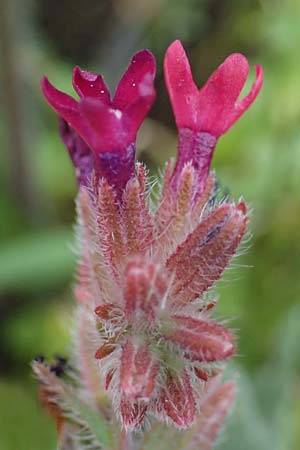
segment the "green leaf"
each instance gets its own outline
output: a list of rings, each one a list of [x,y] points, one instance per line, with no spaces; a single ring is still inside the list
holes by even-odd
[[[72,401],[80,414],[89,427],[92,432],[99,443],[101,445],[108,449],[111,448],[112,442],[112,437],[111,430],[109,426],[105,420],[99,412],[94,411],[87,405],[78,399],[73,397]]]

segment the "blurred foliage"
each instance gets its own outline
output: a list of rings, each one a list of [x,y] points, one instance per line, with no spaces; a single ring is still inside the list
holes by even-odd
[[[0,450],[15,450],[20,449],[29,450],[54,449],[56,440],[56,431],[53,425],[44,414],[41,414],[41,410],[35,395],[35,391],[33,382],[29,389],[28,380],[25,384],[22,380],[10,380],[0,381],[0,394],[1,398],[0,419]]]
[[[79,0],[41,1],[2,0],[1,20],[13,23],[5,34],[1,25],[2,51],[0,56],[2,84],[0,111],[1,156],[0,177],[0,311],[1,315],[0,402],[0,450],[51,450],[55,448],[55,429],[38,405],[29,367],[30,360],[37,354],[67,354],[72,314],[71,288],[75,258],[70,249],[73,242],[72,229],[76,188],[72,168],[57,134],[56,117],[41,98],[38,81],[44,72],[63,90],[70,92],[71,67],[77,63],[102,72],[114,84],[133,51],[147,45],[158,56],[157,101],[140,135],[140,157],[150,165],[153,174],[175,150],[176,135],[172,115],[163,82],[162,59],[166,47],[174,37],[184,39],[199,86],[230,51],[241,51],[265,68],[265,84],[259,99],[251,109],[219,143],[214,161],[221,190],[229,191],[235,199],[243,195],[253,208],[251,227],[253,237],[245,254],[234,261],[237,266],[228,271],[219,286],[220,300],[218,315],[231,319],[231,326],[238,329],[239,352],[234,369],[239,373],[240,391],[238,404],[219,448],[225,450],[300,450],[300,358],[298,349],[300,312],[298,304],[300,296],[299,267],[300,241],[300,111],[299,92],[300,61],[297,55],[300,39],[300,4],[298,0],[246,0],[242,2],[231,0],[158,0],[137,2],[133,0],[91,1],[85,12]],[[10,82],[16,95],[11,96],[8,89]]]
[[[61,286],[62,283],[68,281],[70,276],[70,272],[75,269],[74,260],[74,256],[68,246],[73,240],[73,236],[69,229],[52,229],[40,233],[30,234],[3,245],[1,249],[0,272],[0,293],[17,292],[25,294],[38,290],[47,290],[56,286]]]

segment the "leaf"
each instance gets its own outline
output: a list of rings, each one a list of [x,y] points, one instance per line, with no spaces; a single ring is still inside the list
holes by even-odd
[[[105,449],[106,448],[111,448],[111,431],[109,427],[99,413],[89,408],[86,404],[75,398],[72,399],[74,405],[78,410],[83,419],[85,420],[89,427],[91,431],[94,435],[99,444],[103,445]]]

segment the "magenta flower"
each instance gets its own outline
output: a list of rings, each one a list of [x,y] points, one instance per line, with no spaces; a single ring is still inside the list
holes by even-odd
[[[242,100],[238,100],[247,79],[249,71],[249,65],[247,59],[241,54],[232,54],[222,63],[200,90],[196,86],[193,79],[189,62],[181,43],[177,40],[171,44],[167,51],[165,59],[165,78],[179,132],[179,151],[177,164],[174,175],[176,179],[184,164],[191,160],[199,173],[199,184],[203,188],[209,169],[214,149],[218,138],[228,130],[250,106],[258,95],[263,83],[263,74],[261,66],[256,65],[256,78],[250,91]]]
[[[77,173],[77,177],[80,184],[86,184],[94,168],[97,178],[105,178],[119,189],[123,189],[134,172],[135,144],[137,131],[153,103],[155,96],[155,92],[153,84],[155,73],[155,61],[152,54],[147,49],[139,52],[133,57],[129,66],[118,85],[113,100],[101,75],[83,71],[78,66],[73,71],[73,86],[80,98],[79,102],[52,86],[45,76],[42,81],[42,88],[45,98],[58,114],[61,119],[61,136],[69,152]]]

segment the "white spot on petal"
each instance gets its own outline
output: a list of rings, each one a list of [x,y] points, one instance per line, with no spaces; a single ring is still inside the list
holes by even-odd
[[[116,109],[110,109],[110,113],[111,112],[115,115],[118,120],[120,120],[122,116],[122,112],[120,110]]]
[[[139,86],[139,90],[140,94],[142,97],[146,97],[152,95],[153,90],[152,87],[152,77],[149,73],[145,75]]]

